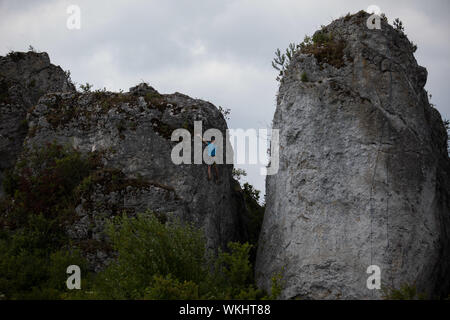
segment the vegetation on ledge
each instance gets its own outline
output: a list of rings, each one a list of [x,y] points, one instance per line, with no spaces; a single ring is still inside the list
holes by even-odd
[[[258,204],[259,192],[248,184],[244,184],[243,191],[246,203],[250,212],[250,243],[229,243],[227,252],[211,252],[206,249],[204,231],[191,225],[171,220],[165,214],[148,212],[132,217],[122,214],[109,219],[105,230],[108,241],[99,241],[94,239],[70,240],[65,228],[78,219],[75,208],[82,197],[87,199],[95,184],[104,185],[107,192],[121,190],[127,186],[148,187],[157,184],[139,179],[127,179],[120,170],[104,168],[101,163],[101,154],[97,152],[85,154],[73,149],[52,143],[41,149],[27,150],[27,156],[20,160],[13,171],[9,172],[4,180],[4,186],[7,196],[0,202],[0,299],[276,299],[281,292],[281,275],[274,275],[271,295],[255,287],[252,262],[254,258],[253,248],[257,241],[264,209]],[[105,270],[97,274],[90,271],[85,257],[86,253],[94,254],[99,246],[117,256]],[[77,265],[81,267],[82,289],[70,291],[66,287],[67,274],[66,270],[69,265]]]

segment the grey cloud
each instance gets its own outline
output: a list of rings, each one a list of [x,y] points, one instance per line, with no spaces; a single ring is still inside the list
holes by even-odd
[[[122,89],[126,90],[142,79],[147,81],[157,89],[163,92],[179,91],[231,109],[232,113],[229,126],[233,128],[261,128],[270,124],[273,116],[277,86],[275,79],[276,72],[269,66],[276,48],[285,48],[289,42],[300,42],[306,34],[311,34],[319,26],[347,13],[365,9],[371,4],[378,5],[390,20],[398,16],[405,24],[407,34],[419,47],[416,55],[419,63],[428,69],[429,76],[426,88],[433,94],[432,100],[445,118],[450,118],[450,93],[448,89],[450,66],[448,60],[450,53],[448,40],[450,2],[446,0],[440,1],[376,1],[369,3],[354,0],[348,1],[300,1],[296,0],[274,1],[139,1],[135,0],[127,1],[21,1],[5,0],[0,2],[0,54],[6,54],[10,49],[24,50],[31,44],[40,50],[48,51],[53,62],[71,70],[74,81],[79,83],[90,82],[97,88],[104,86],[114,90]],[[82,29],[77,31],[66,30],[65,23],[67,16],[65,9],[69,4],[78,4],[82,11]],[[249,173],[247,179],[259,189],[264,190],[264,178],[259,175],[259,168],[247,166]]]

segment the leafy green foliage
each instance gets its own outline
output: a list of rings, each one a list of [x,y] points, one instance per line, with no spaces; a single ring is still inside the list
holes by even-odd
[[[313,37],[305,36],[304,41],[298,45],[300,53],[309,54],[313,55],[321,66],[326,63],[335,67],[338,68],[342,67],[344,64],[344,49],[346,45],[345,41],[340,39],[335,39],[332,33],[327,31],[326,27],[322,26],[322,29],[314,33]]]
[[[69,243],[64,231],[65,225],[71,221],[75,199],[73,191],[80,182],[96,165],[96,161],[77,152],[54,144],[48,144],[45,148],[35,151],[31,151],[25,159],[20,160],[14,171],[9,171],[4,180],[4,188],[7,194],[0,204],[0,293],[8,299],[58,299],[65,289],[66,269],[72,263],[83,267],[86,263],[78,251],[68,249]]]
[[[149,103],[155,105],[159,105],[165,102],[165,101],[164,97],[160,94],[156,92],[150,92],[145,95],[145,100]]]
[[[258,241],[259,235],[262,225],[264,214],[265,209],[265,205],[260,206],[260,191],[255,189],[253,186],[248,183],[244,183],[243,188],[244,198],[249,215],[250,220],[249,223],[249,240],[250,244],[256,246]]]
[[[61,235],[56,235],[50,230],[54,229],[54,223],[43,217],[43,215],[37,216],[30,216],[29,225],[13,233],[2,231],[0,238],[0,292],[8,299],[58,299],[65,290],[66,268],[73,263],[85,269],[85,262],[78,251],[74,250],[71,251],[64,248]]]
[[[174,278],[170,274],[166,276],[155,275],[152,282],[153,286],[146,288],[143,298],[147,300],[195,300],[199,299],[198,286],[195,282],[191,281],[187,281],[181,282],[178,279]]]
[[[231,109],[227,108],[222,108],[224,107],[220,106],[218,108],[219,111],[223,116],[225,120],[229,120],[230,119]]]
[[[297,45],[294,43],[290,43],[288,47],[285,52],[286,53],[281,53],[280,49],[278,48],[275,52],[275,57],[272,62],[272,67],[279,71],[279,74],[275,80],[280,81],[291,61],[297,51]]]
[[[207,250],[204,231],[172,219],[163,214],[147,212],[136,217],[116,216],[107,225],[106,231],[117,258],[103,271],[98,274],[88,273],[86,260],[69,240],[65,232],[66,227],[76,218],[74,208],[82,194],[86,199],[94,184],[107,180],[113,190],[129,184],[142,185],[142,180],[126,180],[120,170],[102,168],[98,153],[82,154],[76,150],[49,143],[43,149],[27,151],[27,157],[19,161],[14,170],[8,172],[3,182],[7,196],[0,200],[0,297],[8,299],[247,299],[276,298],[279,291],[275,288],[270,296],[255,287],[251,255],[254,249],[252,244],[230,243],[227,250],[214,253]],[[246,183],[243,190],[247,205],[258,226],[262,220],[263,210],[259,203],[259,192]],[[65,282],[67,278],[66,269],[72,263],[82,268],[82,290],[66,290]],[[252,243],[256,243],[259,229],[252,230]]]
[[[393,25],[396,30],[402,33],[406,30],[405,29],[402,22],[399,18],[397,18],[393,21]]]
[[[240,180],[243,176],[247,176],[247,174],[245,170],[244,169],[234,168],[232,170],[232,175],[235,180],[240,181]]]
[[[105,298],[122,299],[140,298],[145,294],[146,290],[153,281],[155,275],[172,276],[183,281],[190,281],[199,282],[203,277],[203,260],[205,252],[203,233],[189,225],[183,226],[179,222],[169,223],[161,223],[155,215],[146,216],[139,215],[135,218],[117,217],[108,224],[107,232],[118,255],[117,262],[113,264],[99,276],[96,289],[100,295],[107,294]]]
[[[224,292],[227,297],[232,297],[240,295],[242,291],[252,284],[252,268],[250,263],[248,260],[249,252],[252,246],[248,243],[242,244],[230,242],[228,246],[231,251],[230,253],[226,252],[220,252],[215,264],[215,273],[214,280],[219,288],[225,288]]]
[[[415,285],[404,284],[398,289],[388,287],[384,287],[382,288],[383,294],[383,299],[388,300],[424,300],[426,299],[426,295],[422,293],[418,293]]]
[[[148,212],[133,218],[125,216],[117,217],[108,224],[107,232],[117,253],[117,260],[110,265],[86,286],[84,290],[67,294],[66,298],[87,299],[245,299],[276,298],[276,296],[268,296],[262,291],[256,288],[253,283],[253,270],[249,258],[250,244],[229,243],[227,252],[219,251],[217,255],[206,250],[206,242],[202,231],[188,224],[181,224],[178,220],[170,221]]]
[[[279,75],[276,77],[277,81],[281,81],[281,79],[285,73],[295,54],[299,52],[305,54],[310,54],[314,56],[321,67],[325,62],[337,68],[344,66],[344,49],[346,45],[345,41],[341,39],[336,39],[331,32],[328,32],[326,26],[321,26],[321,30],[314,33],[312,37],[306,35],[304,39],[300,44],[290,43],[285,53],[281,53],[280,49],[277,49],[275,53],[275,57],[272,63],[273,68],[279,71]],[[301,76],[301,82],[307,82],[308,80],[305,71]]]
[[[5,191],[13,200],[14,205],[9,212],[0,214],[0,220],[14,228],[20,227],[27,224],[29,216],[42,214],[47,219],[57,219],[57,224],[67,221],[67,215],[75,203],[74,190],[78,185],[97,165],[94,153],[87,157],[82,156],[80,152],[66,148],[56,144],[47,144],[45,148],[35,151],[30,151],[27,157],[18,162],[15,170],[8,172],[4,184]]]
[[[269,297],[269,299],[277,299],[281,294],[281,293],[283,286],[284,281],[283,283],[282,271],[272,276],[271,281],[272,286],[271,287],[271,293]]]
[[[246,170],[233,168],[233,178],[235,179],[236,191],[242,192],[242,193],[247,211],[246,222],[248,234],[248,240],[252,247],[250,251],[250,261],[253,265],[256,259],[256,255],[257,247],[259,236],[261,229],[264,216],[265,208],[265,204],[260,205],[260,191],[254,188],[251,184],[247,183],[241,184],[239,182],[242,177],[247,175]]]
[[[91,90],[93,87],[93,85],[86,82],[85,84],[80,84],[80,88],[84,93],[91,92]]]
[[[75,85],[72,79],[71,78],[71,71],[69,70],[64,70],[64,72],[67,82],[75,86]]]
[[[26,53],[24,52],[20,52],[11,50],[7,55],[7,57],[10,57],[14,62],[18,62],[26,57]]]

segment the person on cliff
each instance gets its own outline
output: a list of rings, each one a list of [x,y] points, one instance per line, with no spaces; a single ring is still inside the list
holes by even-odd
[[[201,136],[202,141],[207,145],[208,155],[209,156],[214,159],[215,159],[216,145],[214,143],[215,141],[215,137],[211,137],[211,141],[208,141],[202,138]],[[216,183],[219,183],[219,174],[218,169],[216,163],[216,161],[214,160],[212,164],[208,164],[208,180],[210,180],[212,179],[211,172],[211,167],[214,167],[215,171],[216,180]],[[200,135],[196,135],[199,136],[200,138]]]

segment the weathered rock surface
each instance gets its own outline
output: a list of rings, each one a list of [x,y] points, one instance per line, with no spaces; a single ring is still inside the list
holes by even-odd
[[[361,12],[332,22],[322,32],[333,34],[334,39],[345,44],[342,54],[336,53],[330,65],[324,62],[327,55],[296,54],[281,82],[273,126],[280,130],[280,169],[277,175],[267,177],[266,188],[267,206],[257,253],[256,274],[258,285],[269,290],[271,276],[284,268],[285,284],[281,298],[324,299],[377,299],[382,296],[381,290],[369,290],[365,284],[369,275],[365,272],[370,265],[380,266],[382,285],[397,287],[405,283],[417,286],[418,291],[437,296],[448,290],[450,281],[450,162],[446,151],[447,137],[439,112],[430,106],[424,86],[427,78],[427,70],[418,65],[413,55],[414,48],[403,33],[394,29],[382,20],[382,30],[369,30],[366,26],[368,14]]]
[[[125,93],[117,93],[100,91],[84,93],[75,92],[63,93],[50,93],[42,97],[39,102],[28,114],[29,131],[24,143],[24,147],[44,146],[46,142],[54,142],[60,145],[69,145],[85,153],[96,152],[100,154],[104,169],[94,177],[90,187],[84,191],[76,210],[77,217],[68,232],[72,239],[89,248],[89,259],[94,269],[99,271],[108,259],[108,252],[103,246],[104,238],[103,229],[106,218],[125,212],[132,215],[149,209],[154,212],[167,214],[169,218],[176,217],[204,228],[208,247],[214,249],[225,247],[228,242],[243,239],[246,233],[242,219],[245,213],[245,207],[242,196],[235,190],[236,186],[232,176],[232,165],[219,165],[220,183],[207,180],[207,165],[188,164],[176,165],[171,161],[171,149],[179,142],[172,142],[170,138],[173,130],[177,128],[186,128],[192,132],[194,121],[202,121],[203,130],[216,127],[225,134],[226,122],[219,110],[210,103],[178,93],[162,95],[146,84],[141,84]]]
[[[0,197],[3,193],[2,188],[2,179],[4,170],[12,167],[22,149],[22,144],[27,132],[27,124],[25,120],[27,110],[35,104],[42,95],[48,92],[67,92],[75,90],[64,71],[58,66],[51,64],[47,53],[23,52],[13,52],[4,57],[0,57]]]

